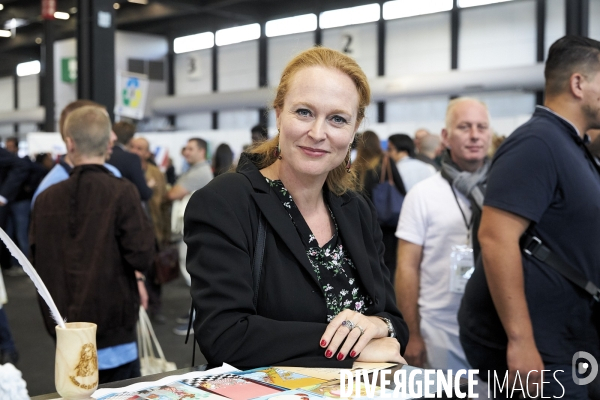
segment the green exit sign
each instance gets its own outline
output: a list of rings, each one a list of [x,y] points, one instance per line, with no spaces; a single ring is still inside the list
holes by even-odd
[[[77,59],[73,57],[74,58],[61,58],[61,71],[62,81],[66,83],[72,83],[76,82],[77,78]]]

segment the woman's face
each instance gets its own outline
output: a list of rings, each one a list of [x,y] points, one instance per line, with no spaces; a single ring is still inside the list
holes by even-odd
[[[277,109],[277,126],[280,131],[280,147],[283,160],[293,171],[302,175],[317,176],[325,176],[344,161],[357,129],[359,95],[351,78],[341,71],[323,67],[308,67],[300,70],[292,77],[282,109]]]

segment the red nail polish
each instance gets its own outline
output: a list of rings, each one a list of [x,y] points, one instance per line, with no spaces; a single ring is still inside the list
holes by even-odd
[[[356,352],[354,351],[353,350],[350,354],[350,357],[353,358],[356,356]]]
[[[341,361],[344,357],[345,356],[341,353],[338,353],[337,360]]]
[[[324,347],[327,345],[327,342],[324,340],[321,340],[320,344],[323,348]]]
[[[325,355],[327,358],[331,358],[333,353],[332,352],[331,350],[327,350],[325,354]]]

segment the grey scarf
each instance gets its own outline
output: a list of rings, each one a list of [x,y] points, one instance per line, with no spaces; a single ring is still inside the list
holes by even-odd
[[[445,150],[442,156],[441,165],[442,163],[441,172],[443,177],[450,182],[453,187],[468,198],[472,206],[475,206],[478,210],[482,209],[487,180],[487,175],[490,164],[490,160],[486,157],[481,168],[474,172],[463,171],[452,161],[449,150]]]

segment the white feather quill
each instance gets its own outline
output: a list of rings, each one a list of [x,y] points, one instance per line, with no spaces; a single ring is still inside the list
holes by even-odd
[[[44,283],[27,258],[10,238],[3,229],[0,228],[0,238],[6,245],[10,252],[17,260],[20,263],[24,270],[33,282],[39,293],[49,307],[52,317],[61,328],[65,328],[65,325],[58,309]]]

